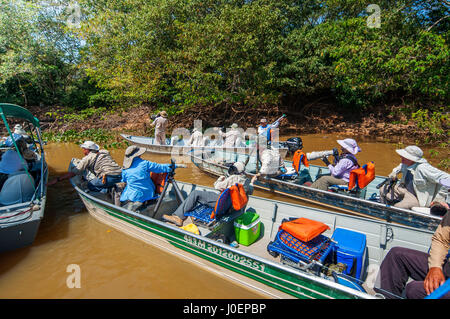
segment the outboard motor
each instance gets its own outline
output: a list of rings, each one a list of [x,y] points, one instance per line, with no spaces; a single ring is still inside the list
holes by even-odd
[[[283,146],[287,147],[288,148],[288,152],[292,154],[299,150],[303,149],[303,143],[301,138],[299,137],[292,137],[294,138],[290,138],[285,142],[283,142]]]

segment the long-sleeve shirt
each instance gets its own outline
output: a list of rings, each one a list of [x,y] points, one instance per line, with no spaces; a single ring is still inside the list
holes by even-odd
[[[201,132],[197,131],[195,131],[191,136],[191,137],[189,140],[188,145],[193,146],[203,146],[204,144],[203,138],[203,134]]]
[[[354,169],[358,168],[351,159],[350,159],[346,157],[340,159],[336,165],[334,166],[330,164],[328,167],[330,170],[330,172],[333,177],[341,179],[347,182],[349,182],[349,180],[350,172]],[[356,158],[351,154],[347,154],[347,156],[352,156],[356,161]]]
[[[107,150],[101,150],[97,152],[91,152],[80,160],[76,166],[72,171],[76,174],[83,174],[86,170],[92,172],[96,177],[100,177],[104,175],[121,175],[121,167],[116,163]]]
[[[427,161],[420,163],[416,163],[408,167],[407,165],[401,164],[394,168],[389,176],[394,176],[400,172],[402,172],[402,177],[401,181],[405,184],[408,170],[412,176],[412,186],[414,189],[420,206],[425,207],[429,207],[432,201],[438,201],[445,202],[446,188],[439,184],[439,180],[443,179],[450,178],[450,174],[440,170],[430,165]]]
[[[224,147],[234,147],[236,146],[236,142],[241,135],[241,133],[239,130],[235,129],[231,129],[225,133],[219,130],[219,134],[221,137],[225,137]]]
[[[154,127],[155,125],[155,133],[160,132],[165,132],[168,125],[168,119],[161,116],[160,116],[156,118],[152,124]]]
[[[129,168],[122,171],[122,182],[126,182],[126,186],[120,197],[120,201],[123,202],[128,200],[134,202],[143,202],[151,199],[155,197],[155,186],[150,177],[150,172],[159,173],[167,173],[171,171],[170,164],[159,164],[144,160],[138,157],[136,157]]]
[[[442,268],[445,261],[449,252],[450,246],[450,213],[447,212],[434,234],[433,233],[431,248],[429,254],[428,262],[429,268],[435,267]]]
[[[242,175],[232,175],[228,177],[222,176],[221,176],[216,180],[214,184],[214,188],[222,192],[223,191],[227,188],[228,188],[237,183],[242,184],[245,190],[247,195],[252,195],[253,191],[254,190],[253,185],[250,181],[246,176],[241,174]]]

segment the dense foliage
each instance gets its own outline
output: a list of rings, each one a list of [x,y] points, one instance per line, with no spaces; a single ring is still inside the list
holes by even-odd
[[[239,104],[245,107],[279,105],[285,103],[299,103],[315,96],[330,96],[342,107],[359,111],[397,99],[413,106],[411,112],[426,108],[431,113],[448,106],[449,82],[449,6],[447,0],[377,0],[375,8],[361,0],[79,0],[81,26],[67,27],[69,1],[38,1],[0,0],[0,99],[21,104],[56,104],[84,108],[90,106],[150,104],[176,114],[187,107],[223,104]],[[381,8],[378,20],[376,8]]]

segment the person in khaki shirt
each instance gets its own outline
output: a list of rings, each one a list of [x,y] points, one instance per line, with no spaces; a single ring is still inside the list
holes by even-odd
[[[87,178],[88,182],[87,186],[90,191],[93,191],[105,193],[117,183],[121,181],[122,168],[116,163],[107,150],[101,150],[98,145],[91,141],[86,141],[80,145],[85,156],[80,160],[74,162],[75,166],[70,168],[69,173],[55,179],[46,185],[52,185],[62,180],[78,175],[86,175],[91,174],[92,178]]]
[[[422,299],[429,295],[447,280],[450,276],[450,210],[447,211],[432,237],[432,242],[429,254],[414,250],[400,247],[393,247],[386,256],[381,265],[378,280],[378,287],[374,290],[384,295],[387,298],[395,298],[402,295],[404,288],[407,299]],[[439,180],[440,184],[447,188],[450,188],[450,179]],[[450,292],[441,297],[445,299],[450,299]],[[414,280],[407,284],[410,277]]]
[[[168,124],[167,116],[168,116],[166,111],[161,111],[158,116],[151,125],[155,127],[155,144],[160,145],[166,145],[166,131]]]

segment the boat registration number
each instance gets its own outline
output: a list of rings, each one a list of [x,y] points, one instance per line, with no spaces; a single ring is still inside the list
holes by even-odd
[[[185,241],[190,244],[212,253],[219,256],[223,257],[231,261],[236,262],[240,264],[260,271],[264,271],[264,264],[258,261],[252,259],[248,257],[237,254],[229,250],[218,247],[212,244],[187,235],[184,236]]]

